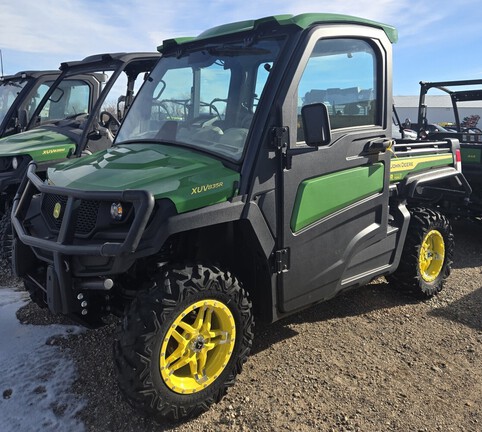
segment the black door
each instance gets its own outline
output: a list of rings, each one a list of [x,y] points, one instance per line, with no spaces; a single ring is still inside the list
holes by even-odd
[[[289,259],[288,270],[279,275],[279,304],[282,311],[287,312],[332,296],[340,290],[380,271],[387,264],[387,257],[394,248],[387,239],[388,199],[388,182],[387,168],[390,159],[389,154],[370,155],[367,150],[370,142],[385,137],[386,113],[383,107],[387,91],[381,83],[384,68],[380,66],[384,58],[378,41],[352,36],[332,37],[315,34],[304,57],[306,61],[292,86],[292,94],[286,99],[292,102],[297,97],[297,109],[284,109],[284,115],[290,111],[292,119],[283,119],[291,126],[290,147],[306,147],[300,114],[302,105],[322,102],[327,106],[332,130],[332,141],[315,151],[292,156],[291,167],[283,171],[283,244]]]

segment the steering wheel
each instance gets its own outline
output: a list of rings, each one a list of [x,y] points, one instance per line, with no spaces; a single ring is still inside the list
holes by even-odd
[[[215,98],[210,102],[205,105],[209,107],[209,110],[210,114],[214,114],[218,119],[218,120],[222,121],[222,117],[218,109],[215,104],[215,103],[220,102],[227,103],[229,99]]]
[[[120,126],[120,122],[119,121],[111,112],[107,111],[102,111],[100,114],[100,126],[101,126],[109,130],[112,134],[116,134]]]

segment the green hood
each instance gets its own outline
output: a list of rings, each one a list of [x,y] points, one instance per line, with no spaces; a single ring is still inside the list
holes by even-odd
[[[49,181],[57,186],[83,190],[100,191],[120,191],[130,189],[141,189],[150,191],[156,199],[165,198],[172,200],[177,209],[181,213],[228,200],[235,194],[239,177],[238,173],[225,167],[220,161],[185,148],[156,144],[132,144],[116,146],[96,154],[60,164],[49,170]]]
[[[38,162],[43,162],[53,160],[66,158],[71,153],[75,150],[75,143],[63,134],[55,132],[49,129],[41,128],[35,128],[35,129],[0,139],[0,157],[5,156],[13,156],[28,155],[34,160]]]

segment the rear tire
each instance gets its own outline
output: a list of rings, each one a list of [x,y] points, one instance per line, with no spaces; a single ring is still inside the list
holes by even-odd
[[[426,299],[431,297],[441,291],[445,280],[450,275],[454,249],[454,239],[450,223],[444,215],[434,210],[426,208],[412,208],[411,213],[411,218],[399,266],[395,273],[388,277],[389,282],[395,282],[413,293],[419,298]]]
[[[235,277],[214,267],[189,266],[182,268],[173,268],[157,276],[154,287],[139,294],[132,303],[124,319],[114,344],[114,358],[119,386],[129,402],[133,407],[158,420],[175,421],[196,416],[205,411],[213,404],[221,400],[246,361],[252,345],[254,323],[251,302]]]

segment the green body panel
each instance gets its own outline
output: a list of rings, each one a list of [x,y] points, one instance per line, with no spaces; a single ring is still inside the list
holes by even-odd
[[[381,162],[373,165],[351,169],[303,181],[299,186],[291,219],[291,228],[294,233],[314,222],[373,194],[383,191],[384,175],[384,166]]]
[[[462,163],[469,164],[481,164],[482,162],[482,148],[476,149],[478,148],[466,148],[462,147],[461,150]]]
[[[42,128],[38,128],[21,133],[0,139],[0,157],[11,156],[29,155],[35,162],[44,162],[52,160],[63,159],[67,157],[75,151],[76,144],[69,138],[65,135]]]
[[[158,144],[133,144],[116,146],[104,151],[66,163],[59,164],[49,170],[49,180],[55,185],[75,189],[101,191],[122,191],[128,189],[140,189],[150,191],[156,199],[166,198],[171,200],[179,213],[226,201],[234,195],[239,181],[239,174],[223,166],[221,162],[211,157],[200,154],[189,149]]]
[[[211,28],[203,32],[198,36],[194,38],[189,37],[172,39],[165,40],[162,45],[157,48],[161,52],[172,47],[195,41],[232,34],[245,31],[254,30],[261,25],[269,23],[273,23],[273,25],[296,25],[303,30],[316,23],[329,23],[360,24],[383,29],[388,38],[392,43],[396,43],[398,39],[398,32],[394,27],[374,21],[348,15],[323,13],[308,13],[295,16],[287,14],[267,17],[255,20],[248,20],[231,23]]]
[[[390,181],[395,182],[403,180],[407,175],[431,168],[452,165],[454,162],[453,154],[428,155],[415,157],[395,157],[391,159]]]

